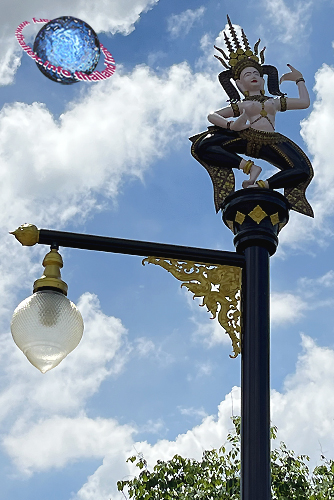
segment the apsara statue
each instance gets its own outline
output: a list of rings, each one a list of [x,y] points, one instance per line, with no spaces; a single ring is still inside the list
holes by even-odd
[[[208,119],[213,125],[208,130],[190,138],[192,142],[192,154],[207,170],[213,182],[215,206],[218,213],[224,198],[234,191],[235,183],[233,168],[241,169],[249,178],[242,183],[243,188],[284,189],[284,194],[290,203],[292,209],[303,214],[313,217],[313,211],[305,196],[305,191],[313,176],[313,170],[309,159],[297,144],[280,133],[275,132],[275,116],[277,112],[308,108],[310,104],[309,95],[302,74],[288,64],[290,72],[283,75],[279,82],[277,69],[273,66],[264,64],[264,47],[258,55],[260,40],[255,44],[253,51],[243,30],[241,43],[228,16],[227,17],[230,33],[230,38],[224,33],[228,56],[221,48],[215,47],[224,57],[215,56],[227,69],[219,74],[219,81],[229,97],[229,106],[209,114]],[[281,170],[265,180],[257,180],[262,170],[252,159],[244,160],[240,154],[257,159],[263,159]],[[286,80],[296,81],[299,94],[299,98],[289,98],[280,91],[279,84]],[[268,91],[272,96],[265,95],[265,82],[263,75],[267,75]],[[238,90],[243,94],[242,100]],[[236,120],[229,120],[235,116]],[[230,81],[234,79],[235,85]]]

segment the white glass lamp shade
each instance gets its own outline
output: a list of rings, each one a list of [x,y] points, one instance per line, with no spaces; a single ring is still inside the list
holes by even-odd
[[[43,373],[45,373],[59,364],[79,343],[82,337],[84,326],[82,317],[76,306],[62,293],[55,291],[42,289],[20,303],[13,313],[11,325],[11,330],[14,341],[23,352],[31,363]]]

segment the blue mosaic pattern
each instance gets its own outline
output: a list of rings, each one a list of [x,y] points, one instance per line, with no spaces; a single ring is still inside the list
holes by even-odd
[[[73,76],[66,77],[41,65],[37,64],[38,68],[45,76],[54,81],[64,84],[70,84],[78,81],[74,76],[75,71],[83,72],[87,74],[91,74],[97,65],[100,57],[100,44],[97,36],[93,29],[86,23],[79,19],[68,16],[64,16],[53,20],[44,25],[38,33],[35,39],[33,47],[34,52],[41,58],[43,62],[49,61],[53,66],[62,68],[71,72]]]

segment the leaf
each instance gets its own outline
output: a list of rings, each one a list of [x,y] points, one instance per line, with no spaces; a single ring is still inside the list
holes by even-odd
[[[129,480],[117,482],[118,491],[122,491],[127,488],[129,498],[136,500],[240,500],[240,429],[241,421],[240,417],[233,417],[234,431],[229,433],[227,437],[227,445],[222,445],[219,449],[205,450],[201,460],[195,460],[176,455],[170,460],[165,462],[160,459],[154,467],[153,471],[149,471],[145,460],[142,456],[129,458],[128,461],[133,463],[137,460],[136,466],[143,470],[138,477]],[[271,451],[272,485],[272,500],[334,500],[334,461],[323,457],[321,465],[315,468],[311,475],[307,465],[310,458],[306,455],[295,455],[294,450],[289,450],[283,441],[279,447]],[[274,425],[271,429],[271,436],[276,437],[277,429]]]
[[[125,483],[126,482],[121,481],[117,481],[117,487],[118,491],[122,491],[124,489]]]

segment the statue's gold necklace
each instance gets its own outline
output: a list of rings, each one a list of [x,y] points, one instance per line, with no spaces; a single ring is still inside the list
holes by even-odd
[[[243,101],[249,101],[249,100],[261,102],[262,108],[260,112],[260,116],[250,124],[252,125],[257,122],[263,118],[267,119],[267,120],[270,124],[272,127],[274,131],[276,129],[275,128],[269,117],[267,112],[265,109],[265,102],[271,98],[263,95],[256,95],[252,96],[246,96]]]

